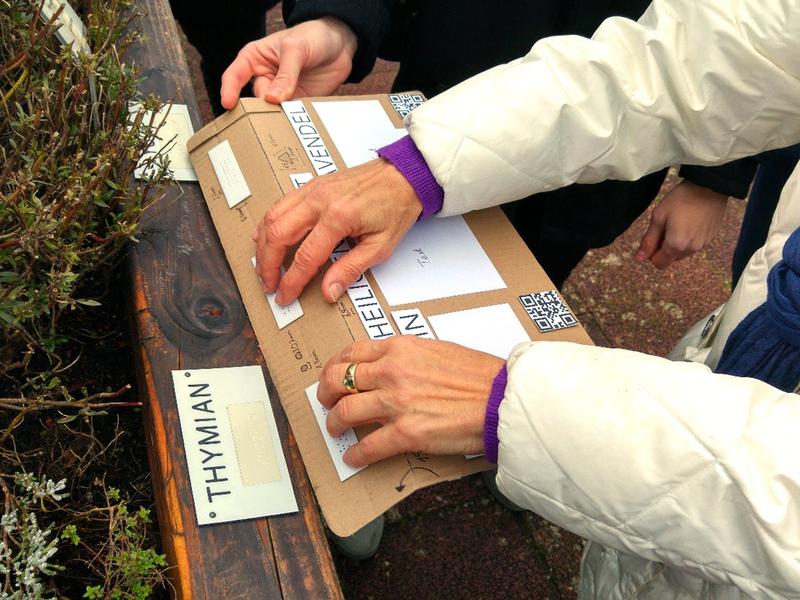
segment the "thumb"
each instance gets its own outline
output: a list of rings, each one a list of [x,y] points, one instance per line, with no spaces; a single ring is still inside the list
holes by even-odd
[[[661,245],[663,239],[665,228],[665,224],[652,217],[648,228],[640,243],[639,247],[634,255],[634,259],[638,262],[643,262],[651,257]]]
[[[278,71],[265,93],[265,99],[269,102],[276,104],[294,97],[300,74],[308,60],[309,53],[308,46],[302,42],[295,41],[290,38],[282,42],[279,60]]]
[[[379,242],[361,241],[328,269],[323,279],[322,286],[323,295],[327,301],[332,303],[337,301],[349,287],[360,280],[369,268],[384,261],[390,255],[391,249],[386,247],[386,242]]]

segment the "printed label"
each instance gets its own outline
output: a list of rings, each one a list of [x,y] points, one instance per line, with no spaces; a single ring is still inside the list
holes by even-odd
[[[347,290],[349,296],[370,339],[384,339],[395,335],[395,332],[385,312],[378,301],[366,277],[363,273]],[[347,241],[343,241],[334,250],[330,258],[334,262],[351,249]]]
[[[337,168],[319,132],[318,128],[313,122],[302,101],[297,100],[284,102],[280,105],[293,128],[316,173],[320,175],[337,172]]]
[[[413,335],[427,339],[436,339],[430,327],[419,309],[408,309],[406,310],[395,310],[391,311],[392,316],[399,329],[401,335]]]

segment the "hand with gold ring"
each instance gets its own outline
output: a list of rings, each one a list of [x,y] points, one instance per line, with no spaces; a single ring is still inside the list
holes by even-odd
[[[401,336],[382,341],[365,340],[353,343],[328,361],[322,370],[317,398],[328,409],[327,428],[336,437],[350,428],[377,422],[382,426],[367,435],[345,453],[344,462],[356,467],[366,465],[400,453],[415,451],[437,454],[467,454],[483,452],[483,432],[485,411],[492,383],[504,361],[496,357],[447,342],[420,339],[412,336]],[[356,386],[356,368],[359,380]]]

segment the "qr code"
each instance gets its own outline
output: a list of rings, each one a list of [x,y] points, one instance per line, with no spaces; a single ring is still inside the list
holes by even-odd
[[[421,94],[390,94],[388,97],[393,107],[401,118],[405,117],[413,110],[422,104],[424,100]]]
[[[576,326],[578,322],[555,289],[519,296],[519,299],[526,311],[536,325],[540,332],[544,333]]]

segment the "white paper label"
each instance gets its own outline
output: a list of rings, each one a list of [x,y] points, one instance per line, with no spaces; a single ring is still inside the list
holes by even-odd
[[[295,173],[289,174],[290,180],[295,189],[298,189],[313,179],[313,174],[305,172],[301,173]]]
[[[384,339],[395,335],[395,332],[385,312],[366,278],[363,273],[347,290],[348,294],[361,321],[370,339]],[[334,262],[351,249],[347,241],[342,241],[334,250],[330,258]]]
[[[511,307],[508,303],[482,307],[443,314],[429,316],[429,321],[439,340],[448,341],[476,350],[488,353],[506,360],[517,343],[530,342],[530,337]]]
[[[392,316],[398,328],[400,335],[412,335],[427,339],[436,339],[431,329],[420,310],[416,309],[398,310],[391,311]]]
[[[405,128],[396,128],[378,100],[361,100],[323,101],[316,101],[312,103],[335,147],[347,167],[351,168],[377,158],[377,149],[396,141],[407,134]]]
[[[198,524],[202,525],[297,512],[297,506],[265,383],[260,366],[172,371],[182,436],[188,467],[191,487]]]
[[[301,100],[283,102],[281,106],[286,116],[293,128],[310,161],[317,175],[322,175],[337,172],[337,168],[319,132],[318,128],[314,123]]]
[[[169,171],[175,180],[182,181],[197,181],[197,177],[192,165],[187,149],[187,142],[194,135],[194,131],[187,105],[180,104],[162,107],[155,115],[149,110],[143,115],[142,124],[152,123],[154,127],[160,125],[156,136],[148,149],[142,156],[134,172],[134,176],[139,179],[153,177],[154,165],[147,169],[142,165],[146,160],[157,154],[167,155],[169,162]],[[139,103],[131,103],[129,107],[130,117],[132,121],[142,109]]]
[[[336,438],[330,435],[326,427],[326,422],[328,411],[322,405],[317,398],[317,389],[319,384],[315,383],[304,390],[315,416],[322,435],[324,439],[340,480],[343,481],[361,471],[364,467],[356,468],[349,466],[343,461],[342,457],[346,450],[359,442],[352,428],[340,436]]]
[[[266,297],[275,319],[279,330],[298,319],[304,314],[298,299],[286,306],[281,306],[277,304],[275,300],[276,292],[269,294],[264,293]],[[251,261],[255,269],[256,266],[256,257],[252,257]],[[286,271],[282,266],[281,272],[282,274]]]
[[[48,22],[63,4],[63,9],[58,18],[58,28],[55,33],[62,45],[69,47],[76,57],[82,52],[88,55],[92,53],[85,36],[86,29],[81,19],[66,0],[44,0],[41,11],[41,18]]]
[[[228,140],[225,140],[207,152],[229,207],[232,208],[250,196],[251,192],[242,173]]]
[[[452,218],[433,219],[415,224],[397,246],[389,260],[370,269],[389,305],[394,306],[506,288],[506,284],[466,222],[460,215]]]

